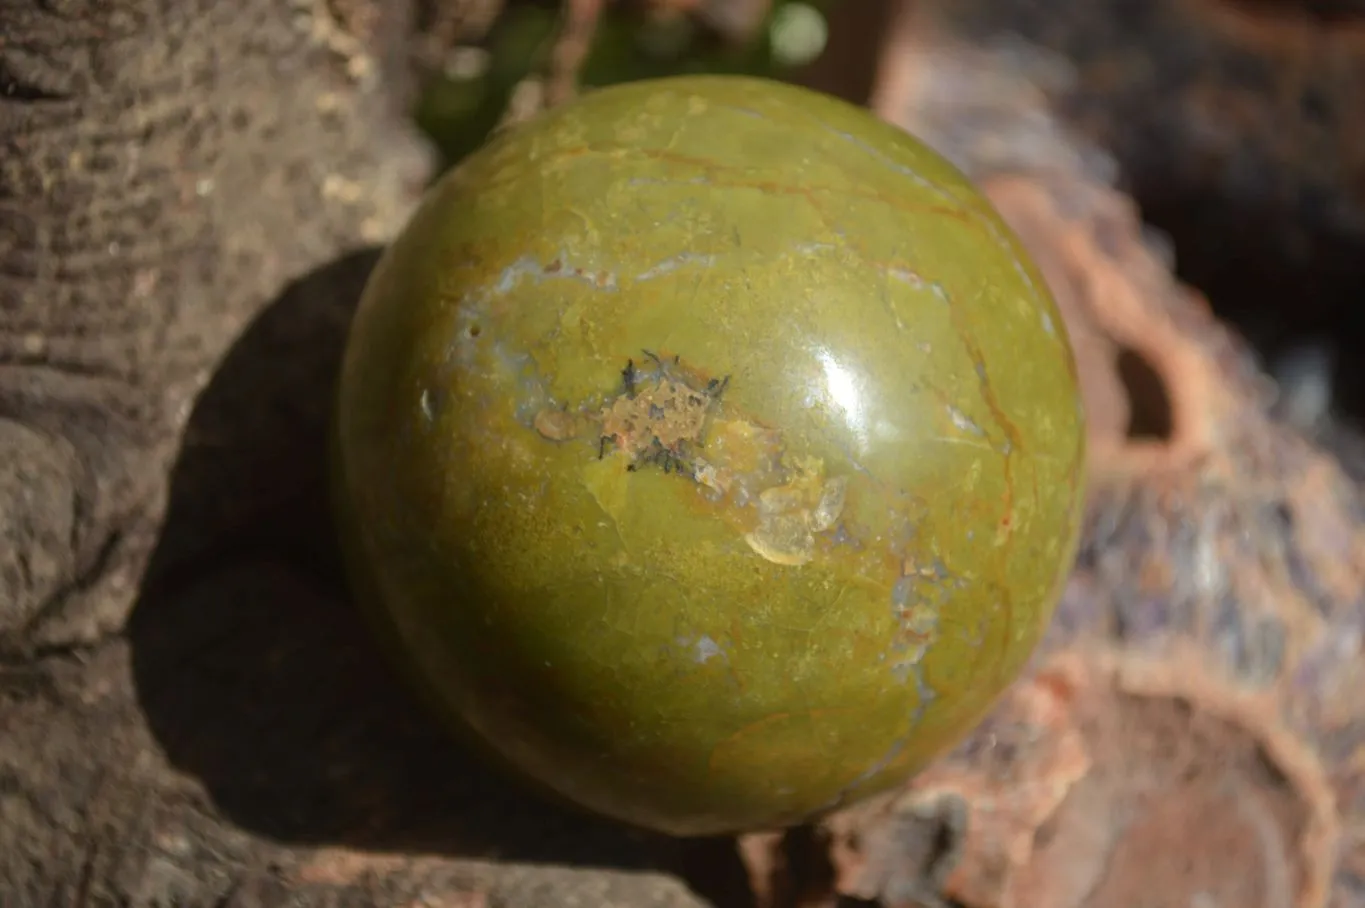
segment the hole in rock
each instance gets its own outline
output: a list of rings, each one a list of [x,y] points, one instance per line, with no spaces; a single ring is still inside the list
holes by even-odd
[[[1365,360],[1353,354],[1365,341],[1365,308],[1357,303],[1365,293],[1365,235],[1358,239],[1316,228],[1307,216],[1288,208],[1244,209],[1221,198],[1215,186],[1204,190],[1188,188],[1176,199],[1164,188],[1138,184],[1132,189],[1142,208],[1145,220],[1168,238],[1174,248],[1176,277],[1205,296],[1214,312],[1251,346],[1260,368],[1276,382],[1289,412],[1280,414],[1303,429],[1316,430],[1327,420],[1356,427],[1365,419]],[[1302,243],[1292,249],[1286,235],[1300,236]]]
[[[1118,372],[1129,400],[1130,414],[1126,437],[1134,439],[1169,441],[1173,430],[1172,403],[1163,377],[1144,356],[1132,348],[1124,347],[1119,352],[1116,363]]]

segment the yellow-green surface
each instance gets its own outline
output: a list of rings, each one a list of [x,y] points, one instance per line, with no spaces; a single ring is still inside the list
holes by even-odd
[[[1077,540],[1084,430],[1074,368],[1062,321],[1041,279],[1001,220],[953,168],[914,140],[856,108],[791,86],[734,77],[690,77],[603,88],[496,139],[439,182],[375,271],[352,327],[338,403],[335,473],[343,535],[357,587],[431,697],[514,767],[584,808],[681,835],[790,824],[900,781],[965,734],[1024,664],[1048,619]]]

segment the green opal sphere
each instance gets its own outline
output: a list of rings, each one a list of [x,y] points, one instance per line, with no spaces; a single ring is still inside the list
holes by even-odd
[[[1083,494],[1084,419],[1066,328],[1040,274],[998,214],[955,168],[912,137],[852,105],[799,87],[740,77],[681,77],[602,88],[497,136],[436,183],[373,272],[349,332],[332,439],[338,525],[353,586],[396,661],[440,712],[524,778],[589,811],[680,836],[788,826],[898,784],[965,736],[1024,666],[1047,624],[1075,552]]]

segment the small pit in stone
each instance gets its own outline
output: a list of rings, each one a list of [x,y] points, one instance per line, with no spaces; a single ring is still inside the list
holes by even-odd
[[[1116,358],[1116,367],[1129,402],[1129,420],[1125,436],[1131,440],[1152,440],[1166,442],[1171,440],[1174,428],[1173,407],[1165,379],[1158,370],[1142,353],[1131,347],[1121,347]]]
[[[1090,908],[1140,903],[1142,894],[1158,891],[1168,894],[1170,904],[1238,905],[1242,908],[1288,905],[1318,871],[1305,862],[1315,808],[1324,795],[1321,778],[1287,774],[1285,766],[1271,754],[1267,730],[1215,710],[1204,699],[1118,694],[1083,724],[1095,766],[1057,813],[1058,826],[1049,842],[1037,844],[1036,860],[1088,876],[1087,896],[1077,904]],[[1081,840],[1106,837],[1108,847],[1091,852],[1084,868],[1076,865]],[[1096,815],[1122,819],[1096,825]]]
[[[666,471],[694,475],[694,455],[703,446],[707,419],[728,385],[728,378],[705,380],[684,370],[678,357],[665,359],[646,351],[646,358],[640,365],[630,359],[622,372],[622,392],[609,403],[602,414],[600,457],[614,447],[630,458],[632,471],[645,464],[656,464]]]

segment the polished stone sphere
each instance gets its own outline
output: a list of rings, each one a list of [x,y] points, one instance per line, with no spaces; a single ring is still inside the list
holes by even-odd
[[[340,382],[333,449],[338,522],[352,584],[393,657],[434,707],[505,765],[569,802],[627,822],[684,836],[787,826],[897,784],[963,738],[1024,666],[1046,626],[1075,552],[1083,493],[1084,422],[1073,359],[1062,319],[1040,274],[1001,218],[959,171],[921,143],[863,110],[807,89],[741,77],[682,77],[603,88],[500,134],[440,180],[374,270],[351,329]]]

